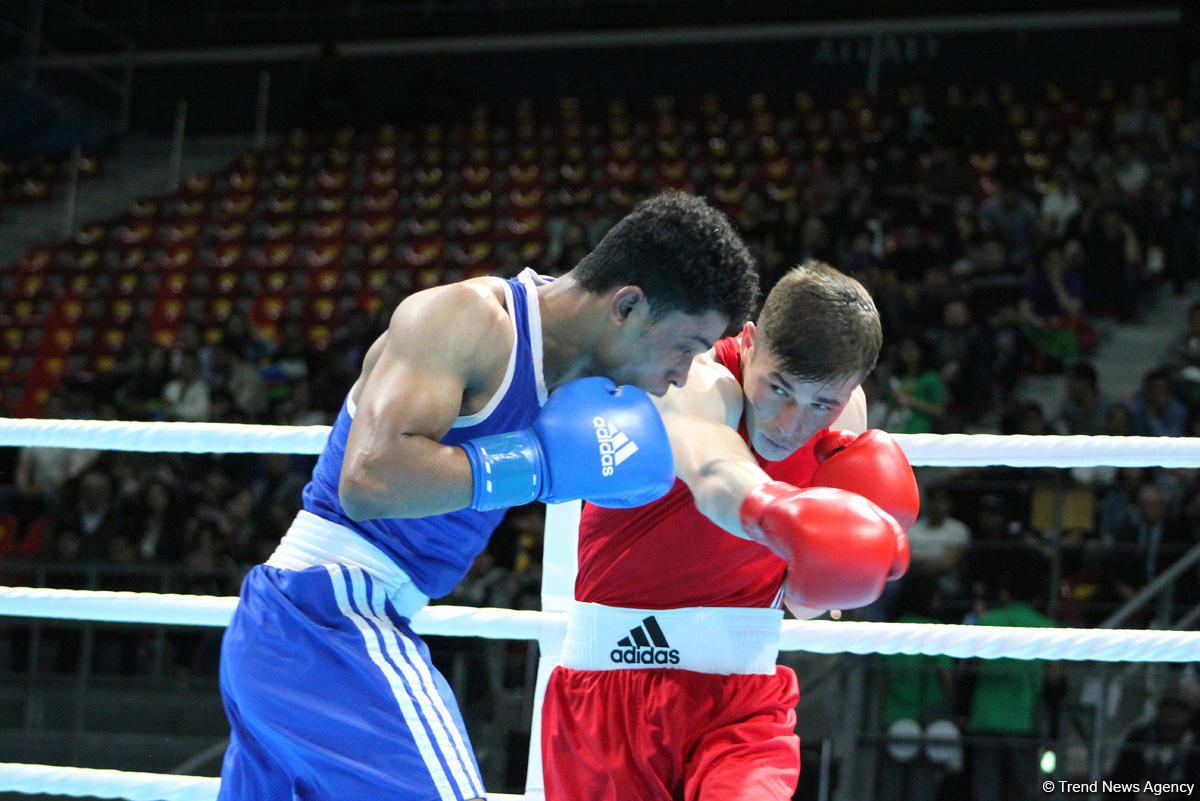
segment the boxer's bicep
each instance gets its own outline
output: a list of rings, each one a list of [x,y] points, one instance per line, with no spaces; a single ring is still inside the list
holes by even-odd
[[[351,518],[421,517],[462,508],[471,501],[471,469],[462,450],[438,443],[460,414],[464,393],[478,370],[477,353],[490,316],[476,292],[449,286],[430,297],[413,296],[399,306],[393,316],[386,334],[372,348],[370,369],[360,378],[355,415],[348,434],[339,487],[341,500]]]

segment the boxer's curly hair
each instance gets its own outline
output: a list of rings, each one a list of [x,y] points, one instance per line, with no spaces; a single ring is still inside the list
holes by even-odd
[[[882,332],[879,314],[869,293],[857,280],[822,262],[809,260],[787,272],[776,284],[768,295],[758,316],[756,341],[763,341],[770,352],[779,359],[783,370],[790,375],[804,381],[820,381],[857,377],[860,381],[875,367],[882,345]]]
[[[625,285],[636,285],[644,290],[652,317],[656,320],[674,311],[695,315],[714,309],[730,319],[730,330],[738,330],[753,310],[759,292],[757,271],[753,257],[727,217],[700,198],[675,190],[644,200],[611,228],[594,249],[577,264],[570,274],[583,289],[597,293]]]

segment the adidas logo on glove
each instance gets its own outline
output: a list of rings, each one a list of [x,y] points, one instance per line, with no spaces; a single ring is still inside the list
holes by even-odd
[[[654,615],[643,619],[642,625],[630,630],[630,636],[621,639],[609,655],[613,663],[634,665],[667,664],[678,664],[680,660],[679,650],[671,648]]]
[[[598,442],[603,476],[611,476],[617,466],[638,451],[637,444],[617,428],[602,417],[596,416],[593,420]]]

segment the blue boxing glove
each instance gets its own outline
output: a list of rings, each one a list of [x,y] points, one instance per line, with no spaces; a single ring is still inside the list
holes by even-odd
[[[481,510],[518,506],[537,500],[549,503],[585,499],[599,505],[621,508],[643,505],[664,495],[674,483],[673,458],[662,419],[647,394],[632,386],[617,387],[607,378],[591,377],[568,382],[551,394],[531,428],[471,439],[461,445],[471,462],[474,480],[471,508]]]

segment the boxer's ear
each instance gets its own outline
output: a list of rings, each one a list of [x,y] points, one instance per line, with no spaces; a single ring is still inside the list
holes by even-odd
[[[640,287],[632,285],[626,285],[617,290],[610,298],[610,315],[618,325],[624,325],[637,306],[646,302],[644,291]]]

